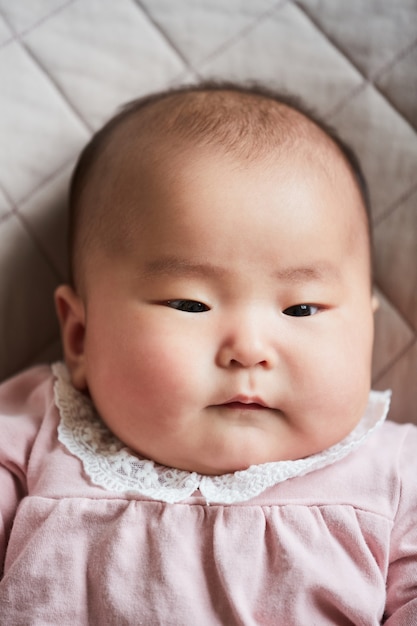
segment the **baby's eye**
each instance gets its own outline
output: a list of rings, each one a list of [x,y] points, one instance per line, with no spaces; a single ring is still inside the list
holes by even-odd
[[[205,312],[209,310],[208,306],[200,302],[192,300],[185,300],[179,299],[177,300],[170,300],[165,303],[167,306],[181,311],[193,313],[200,313]]]
[[[289,316],[300,317],[315,315],[318,311],[320,307],[306,304],[299,304],[301,305],[296,305],[289,307],[283,311],[284,314]]]

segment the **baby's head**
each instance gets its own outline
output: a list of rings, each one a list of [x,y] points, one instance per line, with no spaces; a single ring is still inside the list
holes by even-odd
[[[66,360],[75,387],[90,394],[98,411],[111,430],[137,453],[164,465],[210,474],[233,472],[257,463],[306,457],[339,441],[351,431],[364,413],[369,392],[373,333],[370,221],[366,190],[359,166],[347,147],[293,103],[257,88],[249,90],[228,85],[203,85],[152,96],[131,104],[95,135],[81,157],[73,179],[71,194],[71,249],[72,285],[58,288],[56,298]]]

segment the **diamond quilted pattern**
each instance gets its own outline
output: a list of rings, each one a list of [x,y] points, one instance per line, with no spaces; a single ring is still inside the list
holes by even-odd
[[[415,340],[415,335],[413,331],[396,309],[380,290],[376,289],[376,294],[379,301],[379,307],[375,315],[375,341],[373,359],[373,382],[378,382],[390,368],[408,350]]]
[[[0,190],[0,220],[10,212],[11,208],[10,204],[6,197],[1,189]]]
[[[324,115],[333,108],[350,93],[359,87],[362,82],[362,78],[346,59],[322,36],[315,26],[298,8],[290,4],[286,4],[258,23],[242,38],[202,65],[200,72],[206,77],[225,77],[235,80],[257,80],[300,95]]]
[[[417,191],[376,227],[375,232],[375,243],[378,250],[375,269],[376,280],[390,300],[395,303],[402,316],[416,332],[417,330],[417,251],[416,241],[417,224]],[[402,232],[401,246],[398,246],[397,232]],[[394,273],[391,269],[396,268]]]
[[[11,40],[13,36],[5,21],[0,17],[0,46],[4,45],[6,43]]]
[[[414,132],[410,126],[398,112],[390,106],[377,90],[371,85],[366,85],[364,89],[353,97],[330,119],[340,131],[351,143],[360,157],[369,183],[374,217],[377,218],[397,204],[403,196],[413,188],[416,182],[417,162],[417,140]]]
[[[405,423],[410,422],[417,423],[416,398],[417,347],[416,341],[414,345],[401,356],[385,374],[375,384],[376,389],[381,389],[391,388],[393,393],[390,418],[396,421]]]
[[[68,159],[68,154],[76,154],[88,138],[87,132],[70,110],[48,78],[19,45],[13,43],[0,50],[0,74],[7,79],[3,83],[1,100],[2,112],[0,119],[0,135],[7,149],[0,150],[0,183],[11,198],[16,202],[33,190],[39,182]],[[14,67],[13,73],[8,69]]]
[[[189,65],[198,69],[199,63],[235,39],[245,36],[245,30],[251,27],[259,19],[264,19],[265,13],[277,4],[276,0],[259,0],[255,2],[243,2],[239,0],[230,0],[226,3],[222,0],[212,0],[208,3],[194,0],[177,0],[173,2],[169,0],[141,0],[140,4],[146,8],[150,16],[160,27]]]
[[[312,17],[325,35],[329,37],[346,56],[367,78],[371,78],[388,64],[412,42],[416,40],[417,30],[417,8],[414,0],[397,0],[393,2],[386,2],[379,0],[349,0],[349,2],[336,2],[332,0],[300,0],[296,2]]]
[[[67,192],[73,163],[65,167],[49,180],[45,181],[35,192],[20,205],[20,213],[24,218],[27,226],[49,260],[51,266],[55,268],[61,281],[65,280],[68,274],[66,258],[67,254],[66,228],[67,224]],[[51,300],[50,305],[54,307]]]
[[[384,93],[402,115],[417,129],[417,42],[392,65],[379,75],[375,83],[380,90]]]
[[[179,75],[184,69],[183,63],[154,26],[146,18],[141,10],[131,0],[97,0],[86,2],[74,2],[63,12],[58,13],[29,34],[25,39],[26,44],[48,72],[80,115],[93,127],[97,127],[123,102],[134,98],[146,91],[160,89]]]
[[[57,12],[66,8],[73,0],[32,0],[29,2],[12,2],[9,0],[0,0],[0,11],[8,21],[15,32],[21,34],[40,25],[42,21],[48,19]]]

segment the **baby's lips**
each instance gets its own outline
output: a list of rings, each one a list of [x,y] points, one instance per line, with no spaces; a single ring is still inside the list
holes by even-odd
[[[219,403],[219,406],[230,406],[230,408],[235,407],[243,407],[264,408],[270,408],[268,404],[261,398],[259,396],[255,396],[243,394],[238,394],[223,402]]]

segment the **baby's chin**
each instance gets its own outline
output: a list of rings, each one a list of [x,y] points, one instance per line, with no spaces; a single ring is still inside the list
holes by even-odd
[[[249,467],[271,463],[293,460],[300,458],[299,456],[291,458],[288,455],[275,453],[275,454],[266,455],[252,454],[248,455],[243,454],[235,458],[222,459],[218,458],[212,458],[207,461],[201,458],[191,458],[186,460],[170,459],[166,458],[164,463],[157,459],[152,459],[157,463],[171,468],[183,471],[194,472],[201,475],[214,476],[221,476],[231,474],[249,469]]]
[[[222,459],[217,457],[213,457],[209,459],[204,459],[201,455],[195,458],[191,457],[186,459],[184,458],[180,459],[169,456],[147,456],[142,454],[140,455],[151,459],[156,463],[163,466],[177,470],[209,476],[220,476],[234,473],[245,470],[254,465],[258,465],[269,461],[267,460],[261,460],[256,456],[242,457],[238,459]]]
[[[343,440],[356,425],[356,422],[345,429],[326,430],[326,432],[303,433],[299,430],[289,429],[281,429],[277,432],[266,431],[259,428],[251,429],[242,429],[237,433],[220,436],[206,437],[198,442],[190,441],[173,442],[169,445],[155,447],[151,450],[141,450],[133,448],[141,456],[152,460],[158,464],[169,468],[211,476],[221,476],[247,470],[249,467],[275,463],[301,460],[319,453]]]
[[[285,446],[279,445],[271,446],[269,450],[259,449],[250,451],[244,450],[240,452],[236,449],[230,454],[215,454],[209,455],[201,454],[193,457],[178,459],[179,458],[152,459],[158,463],[165,466],[184,471],[193,472],[203,475],[212,476],[221,476],[247,470],[250,467],[273,463],[296,461],[310,457],[320,453],[343,440],[346,435],[344,432],[343,435],[326,441],[317,441],[302,445]]]

